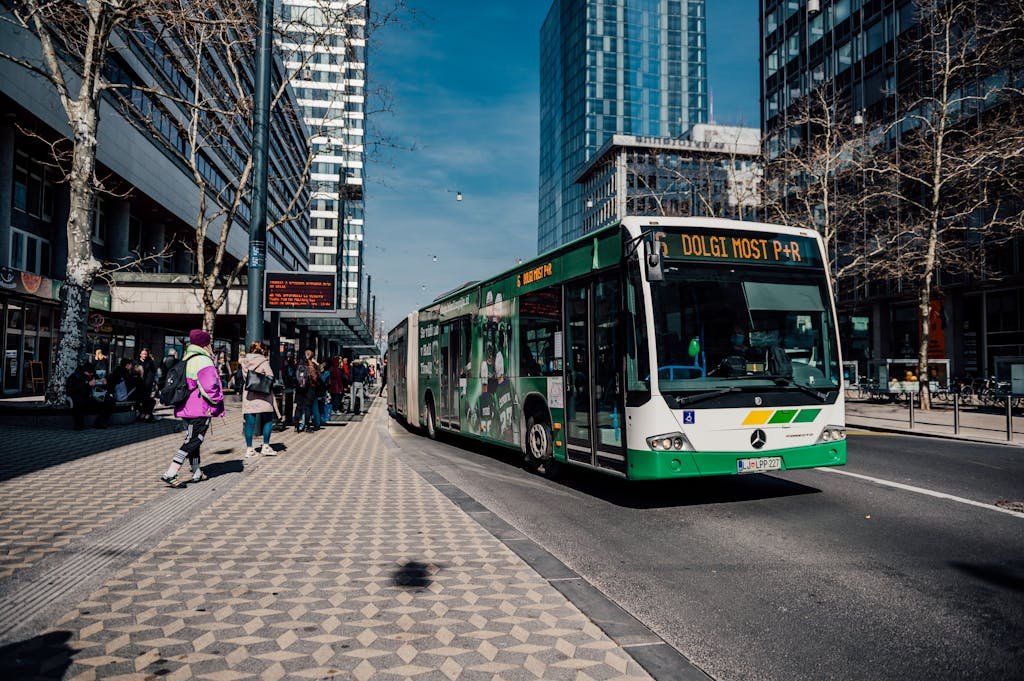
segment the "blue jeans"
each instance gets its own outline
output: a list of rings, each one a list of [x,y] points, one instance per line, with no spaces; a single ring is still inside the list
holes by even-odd
[[[247,449],[253,446],[253,437],[258,425],[262,419],[262,432],[263,444],[269,444],[273,427],[274,421],[272,414],[268,413],[248,413],[244,415],[244,436]]]

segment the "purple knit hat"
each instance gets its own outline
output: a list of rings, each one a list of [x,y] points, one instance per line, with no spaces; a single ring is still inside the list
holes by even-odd
[[[210,334],[201,329],[192,329],[189,334],[189,343],[195,345],[202,347],[206,347],[210,345],[211,341],[211,337]]]

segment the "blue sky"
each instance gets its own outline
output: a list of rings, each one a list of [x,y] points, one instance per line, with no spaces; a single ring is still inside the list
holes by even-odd
[[[418,17],[403,27],[390,26],[377,34],[369,46],[368,88],[386,88],[393,96],[389,109],[369,116],[370,140],[386,140],[372,151],[367,161],[365,261],[377,299],[377,314],[388,329],[408,312],[466,281],[488,277],[536,255],[539,94],[539,30],[550,4],[549,0],[418,0],[409,0]],[[757,0],[707,0],[709,77],[716,123],[758,125],[758,72]],[[456,202],[456,191],[463,193],[464,201]]]

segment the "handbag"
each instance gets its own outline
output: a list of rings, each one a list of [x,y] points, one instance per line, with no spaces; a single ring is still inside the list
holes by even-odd
[[[251,393],[268,395],[272,393],[274,380],[272,376],[260,373],[250,369],[247,373],[245,383],[245,389]]]

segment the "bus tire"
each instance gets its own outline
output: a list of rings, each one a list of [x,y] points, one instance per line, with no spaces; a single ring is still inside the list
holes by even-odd
[[[426,435],[432,440],[437,440],[437,431],[434,407],[432,399],[428,398],[426,404]]]
[[[552,440],[550,423],[545,419],[531,415],[526,421],[526,444],[524,456],[524,468],[532,472],[536,471],[552,461]]]

